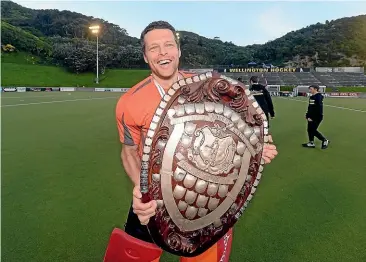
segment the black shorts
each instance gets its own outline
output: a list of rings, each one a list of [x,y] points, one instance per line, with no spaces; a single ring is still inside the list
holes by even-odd
[[[148,231],[147,226],[141,224],[139,220],[137,215],[133,212],[133,209],[131,205],[129,212],[127,220],[125,226],[125,232],[130,235],[138,239],[148,242],[153,243],[153,240],[152,240]]]

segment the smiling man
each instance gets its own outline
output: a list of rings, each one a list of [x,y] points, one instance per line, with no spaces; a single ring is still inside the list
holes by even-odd
[[[117,104],[116,111],[116,115],[117,125],[122,146],[121,157],[124,168],[134,185],[132,205],[130,209],[125,227],[125,232],[135,238],[148,242],[153,243],[146,226],[150,218],[155,215],[157,205],[156,201],[151,201],[147,203],[143,203],[141,199],[140,184],[140,176],[142,152],[146,135],[155,112],[163,96],[176,81],[182,78],[192,76],[193,74],[179,71],[178,69],[181,52],[175,29],[169,23],[162,21],[156,21],[148,25],[141,34],[141,42],[144,59],[151,69],[151,75],[137,84],[121,97]],[[214,247],[197,257],[191,258],[182,258],[182,261],[210,261],[214,262],[220,260]],[[263,157],[268,164],[277,154],[275,145],[268,145],[264,148]],[[140,253],[148,254],[149,251],[147,247],[146,250],[139,250]],[[226,250],[226,256],[229,257],[230,251]],[[125,261],[131,261],[126,257]],[[159,257],[158,259],[152,261],[159,261]]]

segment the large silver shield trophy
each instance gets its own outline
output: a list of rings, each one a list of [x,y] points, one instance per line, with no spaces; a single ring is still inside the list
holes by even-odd
[[[203,253],[219,240],[238,220],[252,198],[260,180],[264,163],[262,159],[263,146],[268,140],[268,123],[265,115],[247,88],[241,83],[220,74],[208,72],[208,73],[180,80],[171,87],[163,98],[153,117],[143,150],[141,174],[141,189],[144,201],[156,200],[158,204],[156,215],[149,220],[148,229],[155,243],[163,249],[179,256],[192,257]]]

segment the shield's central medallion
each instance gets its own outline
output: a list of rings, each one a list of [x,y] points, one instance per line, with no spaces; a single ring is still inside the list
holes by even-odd
[[[193,144],[193,149],[188,149],[188,156],[191,161],[200,169],[214,175],[217,175],[221,173],[228,173],[233,166],[233,160],[236,149],[235,143],[231,135],[225,133],[220,126],[213,127],[209,127],[205,126],[204,128],[200,129],[195,132],[195,138]]]
[[[268,133],[266,118],[246,88],[222,76],[213,77],[211,73],[197,77],[184,79],[174,85],[163,99],[153,118],[145,143],[141,174],[141,190],[151,198],[157,200],[158,208],[156,215],[151,219],[148,228],[155,242],[169,252],[188,257],[197,255],[208,249],[236,223],[256,189],[262,172],[261,157],[264,142]]]

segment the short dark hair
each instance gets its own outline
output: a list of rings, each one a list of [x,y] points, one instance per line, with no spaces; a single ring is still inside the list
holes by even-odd
[[[310,84],[309,89],[312,88],[316,89],[318,92],[319,90],[320,89],[318,85],[314,84],[315,85],[311,85]]]
[[[166,29],[171,30],[174,36],[174,38],[179,48],[179,41],[176,32],[175,28],[169,23],[165,21],[153,21],[155,22],[151,22],[142,32],[140,38],[140,42],[142,49],[143,53],[145,51],[145,47],[144,38],[147,33],[153,30],[158,29]]]
[[[251,76],[250,78],[250,82],[251,81],[255,83],[258,83],[259,79],[258,76]]]

